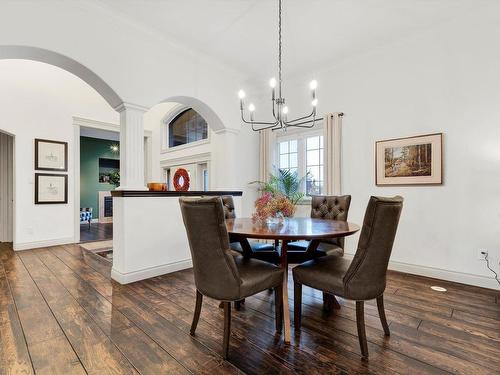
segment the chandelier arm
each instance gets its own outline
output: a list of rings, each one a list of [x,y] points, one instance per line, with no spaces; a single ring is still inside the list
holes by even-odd
[[[280,126],[277,126],[273,128],[272,129],[273,132],[276,131],[283,129],[284,127],[282,123],[280,123]]]
[[[275,126],[278,122],[279,121],[271,122],[267,122],[251,121],[247,121],[244,117],[243,111],[242,110],[241,115],[242,121],[247,124],[254,125],[254,124],[261,125],[271,125]]]
[[[314,118],[311,120],[305,121],[293,124],[293,123],[291,124],[287,122],[284,123],[288,126],[295,127],[312,128],[315,124],[316,121],[321,121],[324,119],[322,118]],[[311,124],[312,122],[312,125],[308,126],[302,126],[306,124]]]
[[[287,120],[286,123],[289,124],[299,121],[315,116],[315,111],[313,108],[313,112],[312,110],[311,114],[301,117],[291,120]]]
[[[275,126],[279,123],[274,123],[276,124],[271,125],[258,128],[257,127],[256,129],[254,124],[252,124],[252,130],[255,131],[260,131],[270,129],[274,130],[277,127]]]

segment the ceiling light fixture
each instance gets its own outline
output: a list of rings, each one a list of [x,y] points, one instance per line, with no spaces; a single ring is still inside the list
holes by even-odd
[[[310,114],[290,120],[288,120],[288,114],[289,110],[285,103],[285,99],[282,95],[282,4],[283,0],[278,0],[278,80],[271,78],[269,82],[272,92],[272,115],[274,120],[269,122],[257,121],[254,120],[255,105],[252,103],[247,107],[250,114],[250,120],[245,119],[245,105],[244,100],[246,95],[244,91],[240,90],[238,94],[240,101],[240,108],[242,121],[247,124],[251,124],[253,131],[258,131],[266,129],[278,130],[283,129],[284,131],[288,127],[311,128],[315,125],[316,121],[320,121],[324,119],[316,117],[316,110],[318,102],[316,95],[316,91],[318,84],[316,80],[312,80],[309,85],[311,92],[311,103],[312,109]]]

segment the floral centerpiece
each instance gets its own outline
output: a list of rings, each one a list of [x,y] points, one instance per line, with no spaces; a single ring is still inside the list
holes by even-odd
[[[252,182],[259,185],[259,189],[262,194],[260,198],[256,200],[255,205],[256,210],[253,216],[254,221],[264,222],[277,221],[281,221],[286,217],[291,217],[294,215],[297,203],[303,198],[304,194],[301,189],[305,177],[299,178],[296,172],[282,169],[278,169],[275,174],[270,174],[269,180],[265,182],[259,181]]]
[[[279,193],[265,192],[260,198],[256,200],[255,205],[256,210],[252,217],[255,222],[262,222],[276,221],[278,222],[282,220],[286,217],[292,217],[295,212],[295,205],[285,196]]]

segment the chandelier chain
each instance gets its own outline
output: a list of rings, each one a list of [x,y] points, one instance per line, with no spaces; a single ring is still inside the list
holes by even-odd
[[[319,121],[324,119],[316,117],[316,107],[317,103],[316,92],[317,82],[314,80],[310,82],[312,111],[304,116],[292,119],[288,119],[287,115],[289,110],[285,104],[285,100],[282,95],[282,85],[283,81],[282,72],[282,12],[283,0],[278,0],[278,81],[274,78],[270,79],[270,84],[272,91],[271,100],[272,98],[272,110],[273,120],[269,121],[254,121],[254,115],[255,107],[251,102],[248,108],[250,115],[250,119],[246,120],[244,105],[245,92],[241,89],[238,94],[240,98],[240,106],[241,118],[244,123],[251,125],[254,131],[261,131],[266,129],[277,130],[285,130],[289,127],[302,128],[312,128]],[[276,97],[276,85],[278,93]]]
[[[278,17],[278,69],[279,89],[278,96],[281,100],[282,94],[282,0],[279,0],[278,11],[279,12]]]

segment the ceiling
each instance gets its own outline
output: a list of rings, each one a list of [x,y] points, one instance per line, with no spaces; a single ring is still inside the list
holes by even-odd
[[[325,63],[331,63],[403,37],[412,33],[430,28],[491,3],[497,0],[284,0],[283,19],[283,43],[284,53],[283,70],[285,76],[303,73],[311,74]],[[276,75],[277,43],[277,0],[94,0],[114,14],[156,33],[167,39],[214,57],[242,72],[249,78],[268,78]]]

